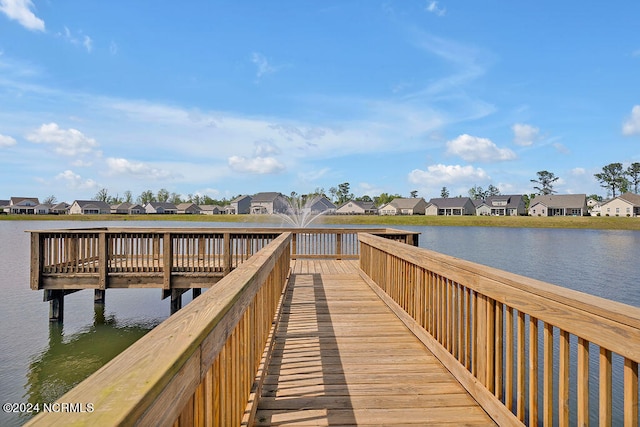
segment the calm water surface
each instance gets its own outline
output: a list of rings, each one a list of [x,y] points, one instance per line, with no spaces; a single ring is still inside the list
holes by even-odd
[[[105,223],[50,221],[0,221],[0,381],[1,402],[52,402],[166,318],[170,313],[169,300],[161,300],[161,291],[157,289],[135,290],[107,290],[105,310],[94,311],[93,292],[81,291],[65,297],[65,320],[62,326],[48,324],[48,304],[42,301],[42,292],[29,289],[29,234],[24,230],[101,226]],[[420,246],[450,255],[542,280],[558,285],[640,307],[640,287],[638,283],[638,256],[640,252],[640,231],[521,229],[480,227],[396,227],[421,233]],[[108,226],[252,227],[266,224],[139,222],[110,222]],[[0,412],[0,426],[10,426],[23,424],[27,418]],[[190,293],[184,294],[184,303],[188,303]]]

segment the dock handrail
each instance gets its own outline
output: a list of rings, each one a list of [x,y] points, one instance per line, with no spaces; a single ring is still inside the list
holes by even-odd
[[[597,378],[598,419],[601,425],[612,425],[613,414],[627,426],[638,426],[638,363],[640,359],[640,309],[424,249],[403,245],[371,235],[360,234],[360,266],[372,286],[416,334],[458,379],[493,418],[501,425],[518,424],[560,426],[589,424],[590,379]],[[616,395],[612,390],[612,377],[625,384]],[[622,405],[614,405],[614,397],[623,401]],[[577,368],[574,373],[570,366],[574,361]]]
[[[78,412],[73,411],[42,413],[30,421],[27,425],[170,425],[179,421],[179,425],[239,425],[242,420],[290,266],[291,233],[284,232],[206,292],[158,326],[102,368],[59,399],[59,405],[76,405],[80,402],[91,402],[90,411]]]
[[[214,228],[164,228],[103,227],[97,228],[31,231],[31,272],[30,285],[32,289],[57,289],[90,288],[102,290],[111,287],[128,287],[132,282],[129,277],[136,276],[133,282],[149,287],[160,287],[168,291],[173,288],[207,287],[226,274],[240,265],[283,232],[292,233],[291,258],[318,258],[357,259],[359,255],[358,233],[363,232],[384,235],[388,238],[416,245],[418,233],[384,228],[367,229],[325,228],[252,228],[236,229]]]

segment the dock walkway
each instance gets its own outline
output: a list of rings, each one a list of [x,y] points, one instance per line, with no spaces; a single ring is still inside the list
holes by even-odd
[[[360,276],[357,261],[315,260],[297,260],[292,263],[291,285],[285,295],[281,320],[275,334],[275,341],[255,419],[258,426],[307,425],[496,425],[493,421],[442,364],[403,324]]]

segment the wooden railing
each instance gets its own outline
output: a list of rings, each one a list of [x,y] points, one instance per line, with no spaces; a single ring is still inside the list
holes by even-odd
[[[357,259],[359,253],[358,234],[362,229],[320,228],[290,229],[275,228],[265,229],[197,229],[184,229],[105,228],[101,229],[43,231],[31,231],[31,289],[65,289],[123,287],[135,286],[171,288],[209,287],[219,278],[236,268],[282,233],[288,231],[293,234],[291,258],[312,257],[343,259]],[[367,232],[417,245],[417,233],[387,229],[366,229]]]
[[[67,404],[76,408],[82,403],[83,413],[65,411],[42,414],[30,421],[28,425],[151,425],[183,425],[224,426],[239,425],[243,419],[281,295],[289,270],[291,233],[282,233],[212,288],[158,326],[90,377],[59,399],[57,408]],[[92,404],[87,412],[86,401]]]
[[[360,237],[361,268],[377,291],[426,345],[433,351],[494,419],[501,425],[521,424],[551,426],[586,425],[597,419],[600,425],[638,426],[638,363],[640,359],[640,309],[423,249],[413,248],[363,233]]]

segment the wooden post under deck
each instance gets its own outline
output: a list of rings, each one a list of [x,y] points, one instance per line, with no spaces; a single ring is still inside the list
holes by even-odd
[[[102,289],[95,289],[94,292],[94,304],[105,304],[105,302],[106,290]]]
[[[63,322],[64,312],[64,290],[45,290],[44,295],[44,299],[50,303],[49,318],[50,322]]]

